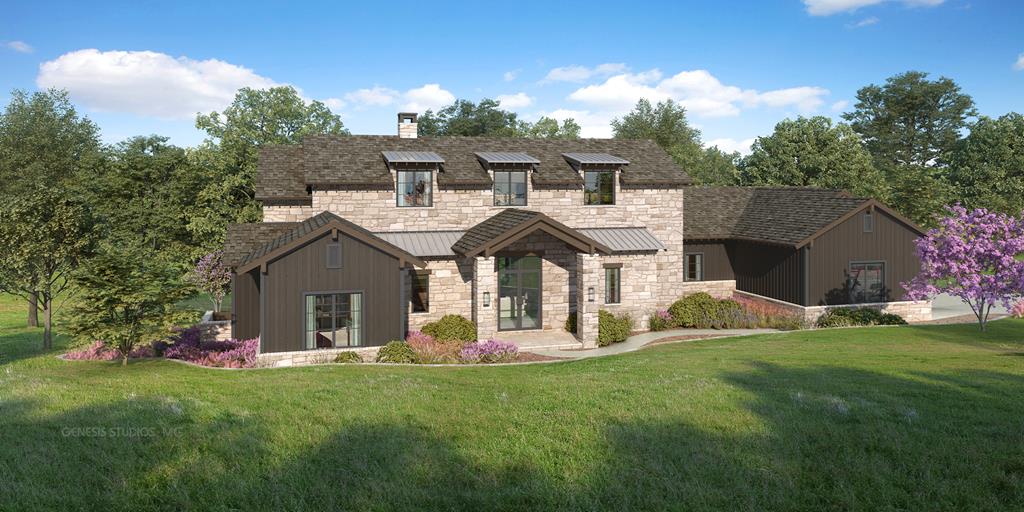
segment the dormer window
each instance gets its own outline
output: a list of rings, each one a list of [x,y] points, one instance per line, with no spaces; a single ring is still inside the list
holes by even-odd
[[[397,175],[397,206],[402,207],[428,207],[432,206],[432,171],[408,170],[398,170]]]
[[[541,161],[525,153],[517,152],[476,152],[475,155],[483,167],[492,171],[493,179],[493,206],[526,206],[528,190],[528,170],[535,170]]]
[[[588,170],[584,172],[584,205],[615,205],[615,170]]]

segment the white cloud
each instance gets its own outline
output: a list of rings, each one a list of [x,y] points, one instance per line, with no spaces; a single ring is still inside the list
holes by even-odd
[[[595,112],[587,110],[558,109],[550,112],[541,112],[540,115],[552,118],[561,122],[567,119],[571,118],[581,126],[581,136],[588,138],[610,138],[612,135],[611,122],[615,116],[613,113],[605,111]]]
[[[349,102],[357,105],[357,108],[372,106],[386,106],[392,104],[399,97],[400,93],[394,89],[378,86],[371,88],[365,88],[356,90],[345,94],[344,99]]]
[[[514,94],[498,95],[496,98],[499,102],[502,108],[511,109],[523,108],[533,104],[533,98],[522,92]]]
[[[727,153],[738,152],[742,155],[750,154],[751,150],[751,147],[755,140],[754,138],[750,138],[741,140],[737,140],[732,138],[717,138],[707,141],[705,144],[706,147],[716,147],[720,150]]]
[[[1013,67],[1016,70],[1020,71],[1024,70],[1024,53],[1018,55],[1017,59]]]
[[[3,46],[19,53],[30,53],[34,50],[32,46],[25,42],[16,40],[6,42]]]
[[[42,63],[35,83],[42,88],[62,88],[68,90],[72,97],[90,108],[101,111],[123,112],[168,119],[185,119],[193,117],[197,113],[222,109],[231,103],[237,90],[242,87],[265,88],[281,85],[244,67],[213,59],[201,61],[149,51],[101,51],[94,49],[85,49],[64,54],[55,59]]]
[[[848,25],[847,24],[848,28],[853,28],[853,29],[866,27],[872,25],[876,24],[880,21],[878,17],[872,16],[871,17],[865,18],[855,23]]]
[[[605,63],[592,68],[577,65],[562,67],[557,67],[550,70],[543,82],[582,82],[596,76],[606,76],[618,73],[623,73],[628,69],[626,65],[622,63]]]
[[[330,109],[335,112],[342,109],[346,106],[346,102],[339,98],[335,98],[327,98],[321,101]]]
[[[518,76],[521,70],[516,68],[515,70],[507,71],[503,74],[504,81],[514,81]]]
[[[422,87],[408,90],[404,95],[406,102],[403,109],[407,111],[420,112],[430,109],[435,110],[450,104],[454,102],[455,96],[450,92],[441,88],[439,84],[426,84]]]
[[[941,4],[946,0],[803,0],[808,13],[814,16],[827,16],[844,12],[852,12],[864,7],[876,5],[886,1],[896,1],[908,7],[933,7]]]
[[[832,104],[830,108],[833,112],[841,112],[849,106],[849,100],[839,100]]]

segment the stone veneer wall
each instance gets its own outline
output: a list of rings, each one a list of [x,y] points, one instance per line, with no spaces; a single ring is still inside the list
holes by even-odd
[[[850,309],[869,308],[878,310],[884,313],[892,313],[901,316],[909,323],[928,321],[932,319],[932,301],[903,301],[880,303],[871,303],[840,305],[816,306],[805,307],[759,295],[737,290],[736,293],[752,299],[763,301],[786,310],[797,316],[802,317],[807,325],[812,325],[829,310],[843,308]]]
[[[700,292],[705,292],[717,299],[726,299],[731,298],[736,290],[736,280],[717,280],[715,281],[687,281],[682,284],[680,288],[680,297]]]
[[[205,342],[214,341],[228,341],[231,337],[231,321],[203,321],[196,325],[200,331],[200,339]]]
[[[428,286],[428,312],[413,313],[411,301],[408,306],[408,327],[410,331],[419,330],[427,323],[435,321],[447,314],[458,314],[471,319],[473,295],[472,287],[473,271],[473,262],[465,260],[430,260],[426,269],[416,269],[420,271],[430,272]],[[406,290],[404,296],[407,298],[411,297],[411,279],[408,273],[405,280]]]
[[[372,347],[322,349],[301,351],[266,353],[257,355],[257,367],[284,367],[296,365],[321,364],[331,363],[339,353],[350,351],[359,355],[363,362],[374,362],[380,347]]]

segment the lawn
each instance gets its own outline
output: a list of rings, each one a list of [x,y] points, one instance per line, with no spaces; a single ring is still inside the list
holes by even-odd
[[[984,335],[971,325],[830,330],[662,345],[622,356],[530,366],[436,368],[345,365],[244,371],[207,370],[164,361],[140,361],[123,368],[114,363],[65,362],[38,351],[38,332],[16,327],[24,319],[17,303],[0,302],[0,510],[286,510],[309,509],[424,510],[544,509],[605,510],[1007,510],[1024,506],[1024,320],[998,320]]]

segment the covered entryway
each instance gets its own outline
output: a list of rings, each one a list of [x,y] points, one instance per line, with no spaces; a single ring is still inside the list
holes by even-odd
[[[541,329],[542,325],[542,258],[537,255],[499,255],[497,259],[499,296],[498,305],[498,331]]]

